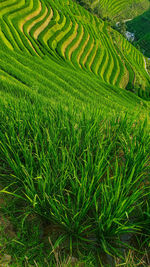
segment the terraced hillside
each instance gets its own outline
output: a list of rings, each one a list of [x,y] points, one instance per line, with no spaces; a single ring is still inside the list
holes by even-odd
[[[113,11],[113,15],[115,15],[119,13],[124,9],[126,9],[126,7],[133,4],[134,3],[136,3],[140,1],[138,0],[127,0],[129,1],[124,0],[120,1],[122,0],[101,0],[99,1],[101,6],[109,11],[107,12],[111,14]]]
[[[110,85],[129,89],[136,88],[135,93],[144,98],[149,97],[149,86],[150,78],[145,69],[145,64],[143,55],[124,39],[107,25],[107,23],[92,15],[80,6],[70,0],[66,1],[59,0],[55,1],[49,0],[31,0],[27,1],[23,0],[5,0],[0,3],[0,20],[1,24],[0,33],[0,43],[4,50],[6,47],[12,51],[21,52],[25,54],[41,58],[46,55],[52,55],[57,59],[85,72],[93,75],[99,79],[99,82],[104,82]],[[8,73],[8,69],[2,59],[1,62],[1,69]]]
[[[146,10],[148,9],[149,5],[149,0],[93,0],[91,4],[89,2],[89,6],[91,6],[91,8],[98,8],[103,17],[107,17],[115,19],[117,18],[118,19],[122,18],[126,19],[133,18],[140,14],[141,14]]]

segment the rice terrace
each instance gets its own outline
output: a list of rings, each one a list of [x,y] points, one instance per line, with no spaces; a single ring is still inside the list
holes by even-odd
[[[150,266],[150,57],[150,0],[10,0],[0,0],[0,267],[54,267],[63,267],[68,266],[84,267]],[[135,33],[135,42],[128,41],[125,34],[127,30]]]

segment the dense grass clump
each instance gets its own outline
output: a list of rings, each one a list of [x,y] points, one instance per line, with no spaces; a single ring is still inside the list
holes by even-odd
[[[69,248],[70,253],[76,254],[84,251],[83,255],[91,252],[96,253],[105,252],[109,254],[121,255],[125,236],[138,234],[143,236],[145,241],[149,239],[150,216],[149,211],[149,182],[150,160],[149,156],[150,144],[149,127],[146,120],[138,123],[137,117],[130,117],[126,114],[113,116],[108,119],[104,113],[91,107],[89,110],[86,106],[80,113],[73,105],[67,108],[60,106],[51,107],[47,105],[43,108],[42,103],[36,102],[32,105],[24,100],[16,101],[14,106],[13,100],[9,100],[7,104],[1,102],[0,115],[0,167],[3,186],[2,194],[10,192],[13,196],[20,199],[26,209],[23,209],[23,222],[33,211],[54,228],[58,226],[60,249]]]

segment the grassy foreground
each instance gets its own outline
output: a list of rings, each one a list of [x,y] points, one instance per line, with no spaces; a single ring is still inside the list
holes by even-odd
[[[139,114],[128,115],[127,112],[119,115],[115,112],[107,118],[107,114],[92,106],[79,106],[74,104],[67,106],[53,106],[37,100],[27,102],[23,99],[14,99],[10,97],[0,99],[0,168],[2,189],[1,195],[9,194],[7,206],[2,207],[5,217],[10,217],[15,227],[15,234],[7,241],[5,246],[1,245],[1,256],[8,251],[12,256],[12,266],[31,266],[66,266],[70,259],[78,260],[75,266],[106,266],[106,259],[112,267],[112,259],[105,255],[117,256],[121,259],[125,251],[125,247],[134,247],[137,253],[144,253],[144,248],[149,248],[150,236],[150,202],[149,185],[150,160],[149,156],[150,146],[149,126],[147,120],[139,121]],[[77,265],[81,258],[85,265]],[[65,265],[60,263],[60,257],[63,264],[66,260]]]

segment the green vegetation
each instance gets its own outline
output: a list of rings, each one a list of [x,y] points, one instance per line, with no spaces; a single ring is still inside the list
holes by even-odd
[[[142,237],[144,243],[149,244],[149,144],[149,129],[146,121],[142,122],[137,119],[144,113],[128,115],[123,112],[118,116],[116,110],[112,113],[99,111],[99,105],[83,105],[72,103],[63,106],[51,105],[48,99],[44,100],[38,93],[23,96],[19,95],[19,91],[14,92],[12,97],[12,85],[9,85],[10,91],[1,92],[0,114],[1,180],[3,187],[2,193],[12,192],[13,198],[4,210],[8,216],[13,209],[13,216],[18,218],[19,223],[18,227],[22,225],[20,232],[6,247],[12,251],[12,255],[23,263],[22,253],[27,257],[32,265],[34,256],[42,267],[42,259],[48,255],[48,249],[44,252],[44,241],[50,236],[59,248],[59,253],[78,257],[77,250],[81,258],[92,254],[98,262],[104,252],[119,256],[125,244],[120,243],[125,237],[136,234],[138,238]],[[34,237],[28,229],[29,244],[27,244],[23,233],[30,224],[34,233]],[[45,222],[44,226],[40,224],[42,217]],[[39,249],[41,254],[37,257]],[[32,251],[29,250],[32,243]],[[140,104],[136,103],[139,109]]]
[[[34,2],[31,0],[23,7],[23,1],[19,2],[19,6],[13,5],[8,6],[3,6],[1,12],[1,42],[3,46],[15,51],[22,51],[29,55],[38,56],[42,57],[50,54],[57,58],[67,62],[77,68],[83,69],[93,75],[94,74],[100,78],[103,81],[111,85],[115,85],[122,88],[136,88],[136,94],[146,99],[149,98],[149,91],[148,87],[150,82],[150,78],[146,71],[145,67],[144,58],[142,54],[131,45],[128,54],[123,48],[129,46],[129,43],[123,39],[121,35],[118,34],[105,22],[92,15],[80,6],[70,0],[63,2],[60,0],[54,2],[49,0],[39,2],[39,0]],[[134,63],[134,68],[131,67]]]
[[[150,57],[150,21],[150,10],[147,11],[141,15],[137,17],[131,21],[127,22],[127,29],[130,31],[135,33],[135,39],[136,37],[134,44],[137,48],[141,48],[140,49],[144,54],[145,56]]]
[[[144,267],[149,264],[148,251],[150,240],[150,159],[149,155],[150,147],[150,102],[150,78],[145,67],[145,57],[117,32],[110,27],[107,23],[93,15],[72,1],[32,0],[27,1],[7,0],[0,3],[0,166],[0,266],[37,266],[41,267],[50,266],[111,266],[119,264],[132,264],[132,254],[135,266],[143,261]]]
[[[114,20],[117,21],[122,19],[126,20],[125,19],[133,18],[141,14],[146,10],[149,8],[149,0],[75,0],[82,5],[91,12],[95,14],[104,19],[113,20],[111,21],[112,25]]]

